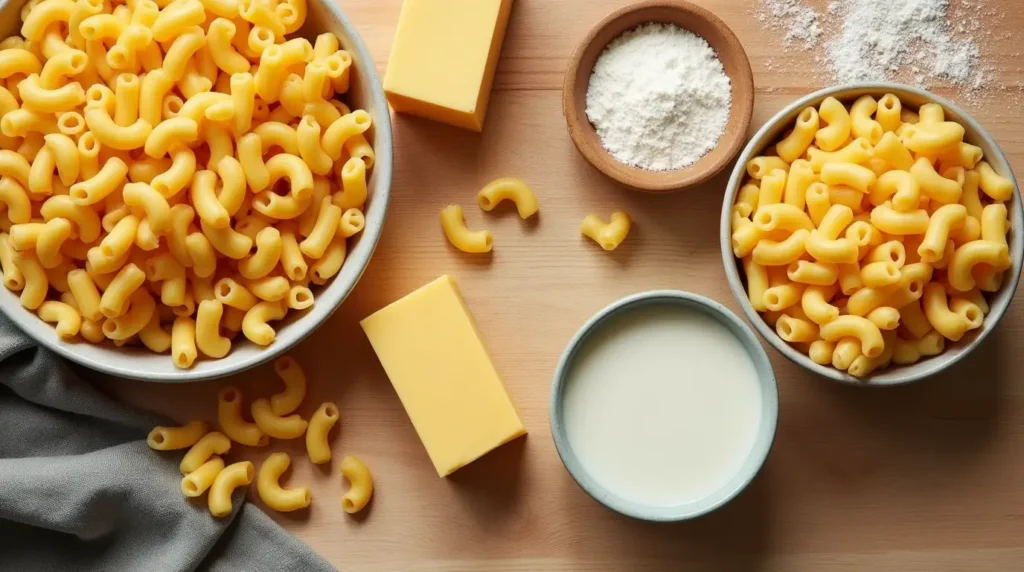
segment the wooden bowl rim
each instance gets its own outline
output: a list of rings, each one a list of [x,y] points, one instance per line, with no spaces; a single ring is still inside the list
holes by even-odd
[[[596,24],[575,48],[565,74],[562,98],[563,110],[570,136],[577,149],[592,166],[611,178],[630,187],[649,192],[672,192],[704,182],[720,172],[733,160],[745,144],[753,110],[754,89],[753,74],[747,54],[737,36],[724,21],[708,9],[684,0],[644,0],[611,12]],[[653,8],[667,8],[706,22],[725,38],[738,64],[737,75],[729,74],[733,92],[729,123],[738,119],[737,130],[730,134],[728,126],[713,150],[724,149],[716,159],[709,161],[710,152],[690,166],[670,171],[648,171],[619,162],[606,151],[590,122],[579,120],[575,94],[579,81],[581,61],[600,33],[628,14]],[[738,83],[749,86],[745,93],[739,93],[736,87]],[[719,60],[724,60],[717,46],[712,46]],[[597,145],[587,146],[586,140],[593,140]]]

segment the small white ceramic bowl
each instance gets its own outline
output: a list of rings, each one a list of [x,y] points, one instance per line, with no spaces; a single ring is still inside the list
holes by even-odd
[[[568,472],[585,492],[606,507],[629,517],[655,522],[668,522],[689,520],[713,511],[728,503],[747,487],[761,469],[771,449],[776,432],[778,417],[778,393],[775,375],[767,354],[748,326],[727,308],[708,298],[683,291],[663,290],[639,293],[619,300],[601,310],[589,319],[575,334],[560,359],[554,375],[551,402],[551,433],[559,455]],[[628,500],[603,486],[588,473],[575,454],[564,423],[564,401],[567,379],[580,349],[591,334],[603,327],[609,320],[625,312],[652,305],[676,305],[701,311],[721,322],[740,340],[750,356],[757,372],[763,398],[761,419],[756,438],[746,460],[734,476],[713,493],[700,500],[676,506],[651,507]]]
[[[44,346],[66,358],[98,371],[118,376],[158,382],[192,382],[234,374],[261,364],[283,353],[306,337],[328,318],[352,290],[368,264],[381,234],[388,204],[393,166],[392,137],[389,110],[372,57],[352,24],[335,2],[315,0],[308,3],[308,17],[298,36],[310,38],[327,31],[337,35],[343,48],[351,53],[354,65],[352,84],[347,99],[354,107],[365,109],[372,116],[373,126],[367,134],[377,155],[368,183],[370,195],[365,214],[365,229],[349,246],[347,258],[340,272],[326,285],[314,290],[316,300],[313,307],[305,311],[291,313],[286,320],[274,324],[277,334],[275,341],[265,348],[251,343],[239,335],[231,352],[223,359],[215,360],[200,358],[190,370],[177,369],[168,354],[156,354],[140,348],[118,348],[108,344],[68,343],[58,338],[52,326],[43,322],[34,314],[21,306],[17,294],[0,287],[0,310],[21,329]],[[26,0],[0,0],[0,39],[19,32],[20,27],[20,11]]]
[[[827,88],[800,98],[772,117],[754,136],[741,154],[731,176],[724,198],[720,235],[723,262],[730,287],[747,318],[764,338],[788,359],[810,371],[839,382],[857,385],[882,386],[905,384],[923,379],[946,369],[961,360],[977,347],[995,328],[1011,303],[1020,278],[1022,259],[1024,255],[1024,218],[1019,187],[1006,158],[995,141],[973,117],[951,102],[920,88],[894,83],[864,83]],[[947,342],[945,352],[908,366],[893,365],[862,380],[830,366],[819,365],[781,339],[753,308],[748,299],[742,266],[733,253],[731,243],[731,208],[745,176],[746,163],[763,152],[789,128],[801,111],[808,106],[816,107],[830,95],[847,104],[866,93],[878,97],[888,93],[896,94],[904,104],[915,109],[926,103],[938,103],[945,109],[947,119],[961,123],[966,129],[965,140],[982,148],[985,158],[996,172],[1011,179],[1015,186],[1014,198],[1008,205],[1011,227],[1008,237],[1012,266],[1006,273],[1002,287],[997,293],[986,295],[991,309],[981,328],[969,333],[957,343]]]

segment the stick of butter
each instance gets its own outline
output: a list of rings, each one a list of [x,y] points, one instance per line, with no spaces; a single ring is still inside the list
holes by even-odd
[[[482,131],[494,76],[513,0],[405,0],[401,13],[385,76],[384,87],[388,100],[395,111],[411,114],[475,131]]]
[[[443,276],[364,319],[361,324],[409,416],[439,475],[446,476],[499,446],[527,433],[489,357],[454,279],[448,276]]]

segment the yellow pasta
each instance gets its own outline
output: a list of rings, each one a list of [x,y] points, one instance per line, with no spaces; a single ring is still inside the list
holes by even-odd
[[[216,431],[203,434],[189,449],[182,459],[179,468],[182,475],[187,475],[197,470],[211,458],[215,455],[224,455],[230,450],[231,444],[230,440],[222,433]]]
[[[774,144],[777,155],[755,156],[745,167],[749,180],[738,189],[731,211],[731,246],[742,263],[749,303],[786,340],[815,361],[861,378],[890,365],[909,365],[944,351],[946,340],[957,342],[966,332],[983,326],[989,306],[984,293],[999,291],[1010,266],[1008,205],[1016,188],[1011,178],[996,173],[979,147],[965,140],[966,127],[947,118],[941,105],[925,104],[918,114],[893,94],[885,94],[878,100],[868,93],[851,102],[849,108],[829,97],[817,108],[802,109],[790,132]]]
[[[6,287],[20,292],[23,304],[54,324],[63,338],[80,329],[82,339],[95,343],[109,337],[120,346],[136,340],[156,353],[169,350],[178,367],[190,367],[200,353],[210,358],[225,355],[232,344],[219,333],[221,319],[266,344],[274,337],[268,321],[282,318],[287,310],[308,308],[315,298],[307,283],[323,284],[340,271],[347,253],[347,239],[363,231],[374,157],[367,131],[373,124],[369,114],[334,99],[348,90],[353,60],[331,33],[320,36],[316,58],[309,40],[287,37],[300,29],[307,15],[305,3],[219,0],[138,0],[125,5],[89,0],[30,0],[20,36],[0,41],[0,204],[0,259]],[[220,307],[212,282],[214,277],[241,277],[255,299],[245,309]],[[287,195],[257,194],[288,184]],[[285,228],[289,219],[297,219],[301,233]]]
[[[268,436],[279,439],[294,439],[300,437],[306,432],[307,422],[296,414],[281,416],[272,412],[270,403],[268,399],[262,398],[254,401],[251,408],[252,417],[257,426]]]
[[[147,437],[147,443],[153,450],[177,450],[191,447],[207,434],[208,426],[203,421],[193,421],[181,427],[167,427],[159,426],[154,428]]]
[[[229,515],[233,508],[231,498],[232,493],[238,488],[248,486],[252,481],[255,475],[255,468],[251,462],[243,461],[228,466],[218,472],[209,490],[208,503],[211,514],[215,517],[224,517]]]
[[[535,194],[522,180],[513,178],[501,178],[491,182],[478,192],[478,203],[481,209],[491,212],[502,200],[510,200],[515,204],[519,215],[522,219],[526,219],[537,213],[539,208]]]
[[[199,467],[182,478],[181,486],[182,494],[186,497],[192,498],[200,496],[207,491],[216,479],[217,475],[224,469],[225,464],[222,458],[218,456],[213,456]]]
[[[823,101],[819,108],[818,113],[820,117],[828,125],[819,129],[815,136],[815,143],[820,150],[827,152],[835,151],[844,144],[850,135],[852,126],[850,114],[844,105],[834,98],[830,97]]]
[[[269,442],[269,437],[254,423],[246,421],[241,415],[241,393],[239,389],[233,386],[229,386],[222,389],[218,394],[218,421],[224,433],[234,441],[249,446],[266,446]]]
[[[357,513],[364,508],[372,496],[373,490],[372,474],[363,462],[354,456],[349,455],[342,459],[340,467],[341,474],[348,480],[350,485],[349,490],[342,496],[342,507],[345,512],[351,514]]]
[[[871,95],[864,95],[857,99],[852,105],[849,111],[851,122],[851,126],[852,136],[856,138],[865,138],[873,145],[878,143],[882,136],[884,131],[880,123],[872,118],[879,106],[877,101]]]
[[[801,111],[796,120],[791,134],[776,144],[776,150],[783,161],[792,163],[802,156],[813,141],[819,128],[819,118],[817,110],[811,106]]]
[[[782,202],[788,178],[788,174],[786,170],[780,169],[774,169],[762,177],[760,184],[760,190],[758,198],[758,207],[762,208],[766,206]]]
[[[270,401],[271,411],[276,415],[281,416],[286,415],[296,410],[304,399],[306,392],[306,377],[301,367],[292,357],[286,355],[274,361],[273,367],[275,372],[285,385],[285,390],[271,396]]]
[[[311,461],[315,464],[323,464],[331,461],[332,453],[328,440],[330,431],[339,419],[339,412],[335,403],[327,402],[322,404],[312,416],[309,421],[306,433],[306,443],[307,453]]]
[[[271,509],[282,512],[288,512],[307,507],[311,504],[311,493],[307,487],[302,487],[287,489],[282,488],[279,482],[281,475],[290,467],[291,459],[287,453],[275,452],[262,463],[257,480],[257,492],[261,500]]]

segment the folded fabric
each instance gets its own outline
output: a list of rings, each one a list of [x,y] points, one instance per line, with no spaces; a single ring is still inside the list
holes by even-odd
[[[235,511],[229,518],[215,519],[208,512],[205,498],[187,499],[180,494],[179,455],[150,451],[144,439],[151,428],[165,420],[129,409],[99,392],[60,358],[37,345],[0,314],[0,570],[24,572],[70,570],[78,572],[172,572],[198,570],[227,571],[317,572],[335,570],[331,565],[253,506],[243,502],[245,490],[235,491]]]

